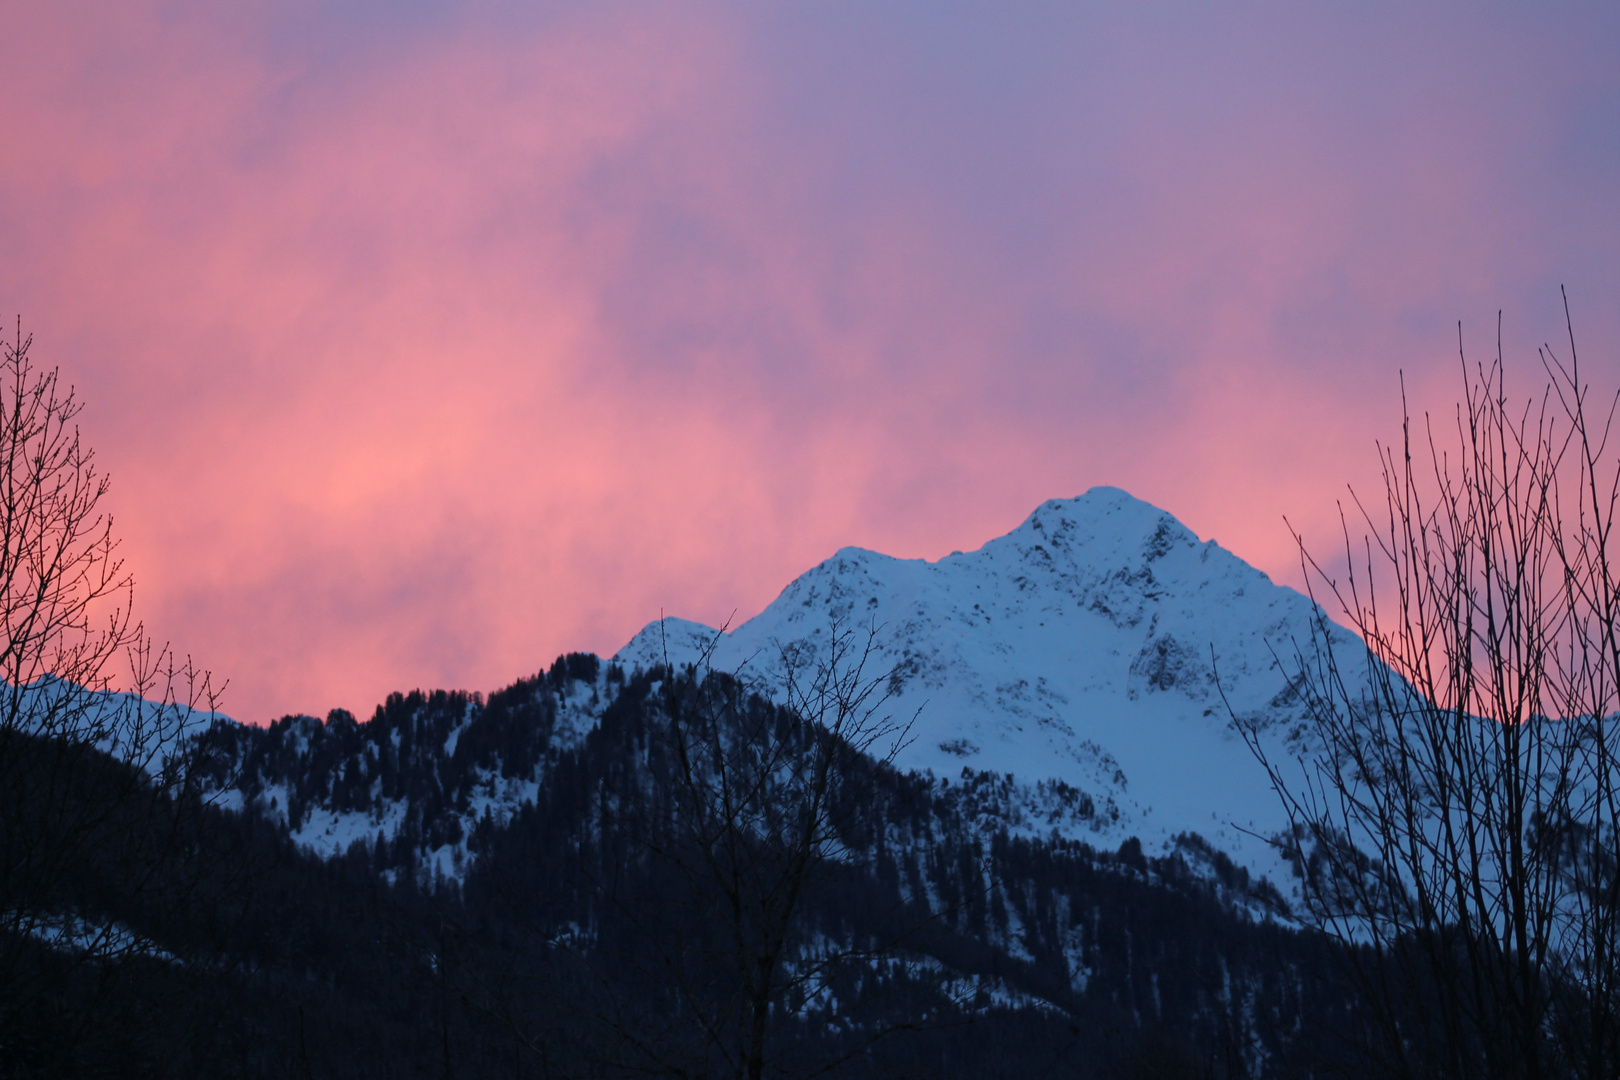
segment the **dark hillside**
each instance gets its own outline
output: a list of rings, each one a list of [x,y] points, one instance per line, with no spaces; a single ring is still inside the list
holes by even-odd
[[[80,963],[66,944],[22,933],[2,942],[15,977],[0,1018],[5,1075],[302,1076],[609,1076],[726,1074],[741,985],[735,943],[759,930],[736,912],[786,881],[798,889],[766,1015],[765,1059],[778,1076],[1323,1076],[1346,1052],[1332,1034],[1356,1022],[1325,942],[1258,915],[1281,901],[1237,870],[1207,873],[1211,851],[1193,836],[1168,858],[1148,858],[1131,843],[1115,853],[985,825],[997,778],[967,773],[948,784],[908,775],[836,746],[831,845],[801,874],[780,847],[793,825],[733,832],[736,895],[705,869],[680,791],[677,728],[717,685],[734,705],[713,745],[757,756],[764,741],[786,755],[814,755],[824,732],[739,689],[660,669],[628,676],[572,656],[546,673],[484,698],[456,693],[392,695],[370,720],[289,718],[267,729],[218,726],[204,740],[219,787],[240,794],[240,813],[196,801],[150,817],[182,830],[136,889],[117,860],[90,859],[48,897],[29,894],[26,872],[9,873],[6,899],[129,930],[139,941],[117,965]],[[292,840],[291,825],[315,813],[388,807],[407,807],[396,831],[321,859]],[[510,815],[475,808],[490,775],[541,780]],[[553,737],[563,708],[597,695],[600,722],[576,741]],[[768,775],[752,797],[763,810],[795,804],[790,773]],[[125,767],[100,755],[78,762],[90,793]],[[5,821],[7,844],[40,825],[23,796]],[[465,853],[458,876],[423,856],[457,843]],[[130,844],[156,844],[134,827]]]

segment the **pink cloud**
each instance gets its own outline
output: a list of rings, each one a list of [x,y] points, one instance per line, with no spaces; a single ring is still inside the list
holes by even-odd
[[[17,138],[0,147],[0,290],[90,401],[84,422],[114,477],[118,519],[153,627],[233,681],[227,707],[248,720],[342,705],[362,712],[389,690],[425,684],[492,688],[577,647],[610,652],[661,610],[716,622],[755,613],[794,575],[846,543],[933,558],[1008,530],[1041,500],[1112,482],[1156,502],[1284,581],[1296,576],[1283,516],[1331,538],[1336,493],[1373,480],[1372,438],[1396,430],[1399,367],[1421,402],[1448,401],[1450,323],[1542,297],[1548,267],[1598,268],[1593,291],[1616,289],[1597,254],[1617,231],[1613,193],[1571,207],[1555,197],[1563,174],[1500,155],[1537,151],[1564,98],[1510,63],[1506,88],[1475,55],[1512,56],[1512,28],[1476,31],[1449,47],[1418,24],[1387,40],[1305,20],[1178,30],[1113,16],[1079,28],[951,26],[918,36],[907,15],[825,11],[809,29],[714,5],[669,14],[588,5],[543,21],[495,8],[455,12],[443,22],[303,47],[274,9],[130,8],[110,21],[37,7],[1,49],[28,89],[11,106]],[[1614,340],[1607,314],[1594,317],[1594,340]]]

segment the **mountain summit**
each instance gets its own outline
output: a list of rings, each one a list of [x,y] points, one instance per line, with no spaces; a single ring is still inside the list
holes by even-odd
[[[1078,821],[1028,819],[1029,831],[1074,833],[1094,844],[1138,835],[1150,850],[1195,831],[1257,870],[1275,875],[1279,867],[1263,840],[1285,824],[1265,773],[1231,728],[1231,711],[1260,722],[1280,745],[1298,719],[1286,663],[1309,639],[1319,608],[1211,541],[1202,542],[1173,516],[1114,487],[1097,487],[1076,498],[1044,502],[1020,527],[978,549],[928,562],[846,547],[796,580],[760,614],[728,632],[671,617],[649,624],[614,657],[625,668],[707,661],[767,688],[781,683],[785,655],[803,663],[840,631],[872,636],[866,676],[892,673],[887,710],[899,719],[917,718],[895,764],[951,780],[966,771],[1011,774],[1025,785],[1055,779],[1084,793],[1094,811]]]
[[[460,692],[393,694],[365,724],[339,709],[326,719],[286,717],[264,730],[224,722],[212,728],[222,806],[254,808],[281,821],[299,844],[330,857],[363,845],[390,852],[392,863],[458,879],[475,856],[471,837],[486,816],[496,827],[543,800],[561,756],[581,753],[637,671],[696,665],[735,675],[757,692],[781,698],[790,661],[802,679],[841,634],[867,655],[862,677],[881,680],[884,713],[910,729],[892,759],[901,771],[931,774],[934,793],[961,804],[980,832],[1043,840],[1055,833],[1105,851],[1138,837],[1148,856],[1219,851],[1273,883],[1292,879],[1269,839],[1287,825],[1268,777],[1231,725],[1234,712],[1257,732],[1276,763],[1310,756],[1288,667],[1297,650],[1325,620],[1308,598],[1271,580],[1212,542],[1202,542],[1172,516],[1115,488],[1096,488],[1075,499],[1047,501],[1010,534],[930,563],[846,547],[790,584],[764,612],[728,632],[672,617],[649,624],[606,665],[588,654],[571,654],[537,675],[484,697]],[[1366,655],[1348,632],[1334,628],[1342,665]]]
[[[453,1052],[469,1073],[506,1070],[510,1035],[533,1031],[547,1071],[664,1075],[671,1046],[694,1074],[718,1061],[711,1037],[748,999],[788,1054],[851,1062],[850,1077],[1072,1071],[1083,1078],[1143,1074],[1141,1050],[1172,1048],[1177,1076],[1221,1059],[1231,1075],[1302,1075],[1323,1053],[1307,1017],[1356,1017],[1354,998],[1332,983],[1325,937],[1294,932],[1287,867],[1266,840],[1286,824],[1267,776],[1232,729],[1234,710],[1277,761],[1311,757],[1285,659],[1322,624],[1320,610],[1160,511],[1113,488],[1041,505],[1019,528],[975,551],[929,563],[845,548],[792,583],[763,613],[729,632],[669,618],[648,626],[610,662],[579,652],[491,694],[445,691],[393,693],[364,722],[342,710],[251,727],[218,718],[195,738],[198,850],[227,853],[255,896],[197,972],[270,971],[236,1015],[283,1017],[262,1030],[297,1031],[296,1051],[391,1075]],[[916,718],[888,769],[758,696],[810,681],[846,646],[896,722]],[[135,929],[175,957],[199,939],[169,895],[192,895],[190,863],[141,909],[88,873],[78,894],[49,894],[47,945],[82,926]],[[759,972],[765,955],[771,974],[742,1000],[736,973]],[[1342,660],[1365,656],[1346,635]]]

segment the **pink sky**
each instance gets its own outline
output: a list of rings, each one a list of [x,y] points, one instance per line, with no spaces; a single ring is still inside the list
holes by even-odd
[[[1452,401],[1457,321],[1482,357],[1504,310],[1506,348],[1528,381],[1535,345],[1563,334],[1558,285],[1568,284],[1586,368],[1600,386],[1620,385],[1620,23],[1608,6],[1204,5],[692,5],[40,3],[24,0],[0,40],[0,311],[36,334],[36,358],[61,366],[88,404],[81,424],[115,483],[111,499],[148,626],[232,682],[225,708],[248,722],[342,705],[364,715],[391,689],[496,688],[575,648],[610,653],[661,611],[714,622],[755,615],[796,575],[845,544],[931,559],[1007,532],[1041,501],[1112,483],[1161,506],[1284,582],[1299,581],[1284,515],[1327,545],[1344,485],[1373,483],[1373,440],[1398,433],[1400,370],[1420,407]]]

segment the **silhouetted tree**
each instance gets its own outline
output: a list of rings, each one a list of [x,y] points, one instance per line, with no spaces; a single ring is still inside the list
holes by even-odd
[[[1535,398],[1510,398],[1500,344],[1490,366],[1462,364],[1463,396],[1452,427],[1427,417],[1417,432],[1408,413],[1399,446],[1380,446],[1385,499],[1375,507],[1354,502],[1365,534],[1344,525],[1348,575],[1336,579],[1299,544],[1311,589],[1362,637],[1366,656],[1350,655],[1325,625],[1297,652],[1296,681],[1316,742],[1303,773],[1267,756],[1254,730],[1238,725],[1268,768],[1292,823],[1286,843],[1300,871],[1309,916],[1348,947],[1343,952],[1376,1017],[1372,1039],[1387,1070],[1400,1076],[1613,1078],[1620,1069],[1620,969],[1616,962],[1620,883],[1616,862],[1620,805],[1616,711],[1620,706],[1620,461],[1610,440],[1617,399],[1595,397],[1581,376],[1571,332],[1567,356],[1547,345],[1539,351],[1547,382]]]
[[[611,754],[601,787],[587,796],[596,852],[578,846],[581,861],[601,860],[582,876],[599,914],[586,932],[558,945],[586,974],[574,1009],[597,1034],[583,1038],[585,1056],[612,1075],[786,1076],[824,1073],[896,1025],[878,1024],[850,1046],[803,1029],[808,1017],[855,1007],[853,987],[896,949],[906,917],[863,919],[835,901],[870,889],[876,866],[871,839],[883,816],[870,770],[885,768],[909,730],[887,713],[889,674],[869,675],[873,639],[836,626],[818,653],[803,648],[782,656],[773,699],[731,674],[710,669],[708,659],[680,671],[668,666],[637,678],[629,694],[608,710],[591,745]],[[542,1060],[549,1051],[537,1038],[525,1040]]]
[[[55,370],[36,368],[20,326],[0,359],[0,988],[0,1037],[15,1051],[19,1029],[38,1025],[37,1009],[50,997],[55,1016],[106,1024],[79,995],[126,963],[150,962],[158,953],[143,904],[161,893],[171,908],[194,848],[197,803],[186,736],[197,713],[214,711],[215,695],[208,676],[153,644],[131,612],[133,585],[102,502],[108,483],[74,423],[82,406]]]
[[[871,757],[888,764],[910,729],[886,712],[891,672],[871,673],[874,635],[835,624],[818,646],[800,643],[782,652],[777,706],[749,692],[742,682],[709,671],[667,683],[665,736],[674,767],[663,848],[704,901],[698,920],[723,928],[707,942],[714,955],[702,957],[701,968],[715,973],[705,992],[690,996],[690,1011],[704,1032],[706,1044],[723,1073],[754,1080],[787,1064],[793,1047],[773,1030],[794,1007],[826,995],[850,963],[870,964],[889,942],[842,938],[838,928],[808,926],[804,915],[812,894],[832,873],[864,868],[878,810],[865,774]],[[692,969],[689,940],[672,966],[685,973]]]

